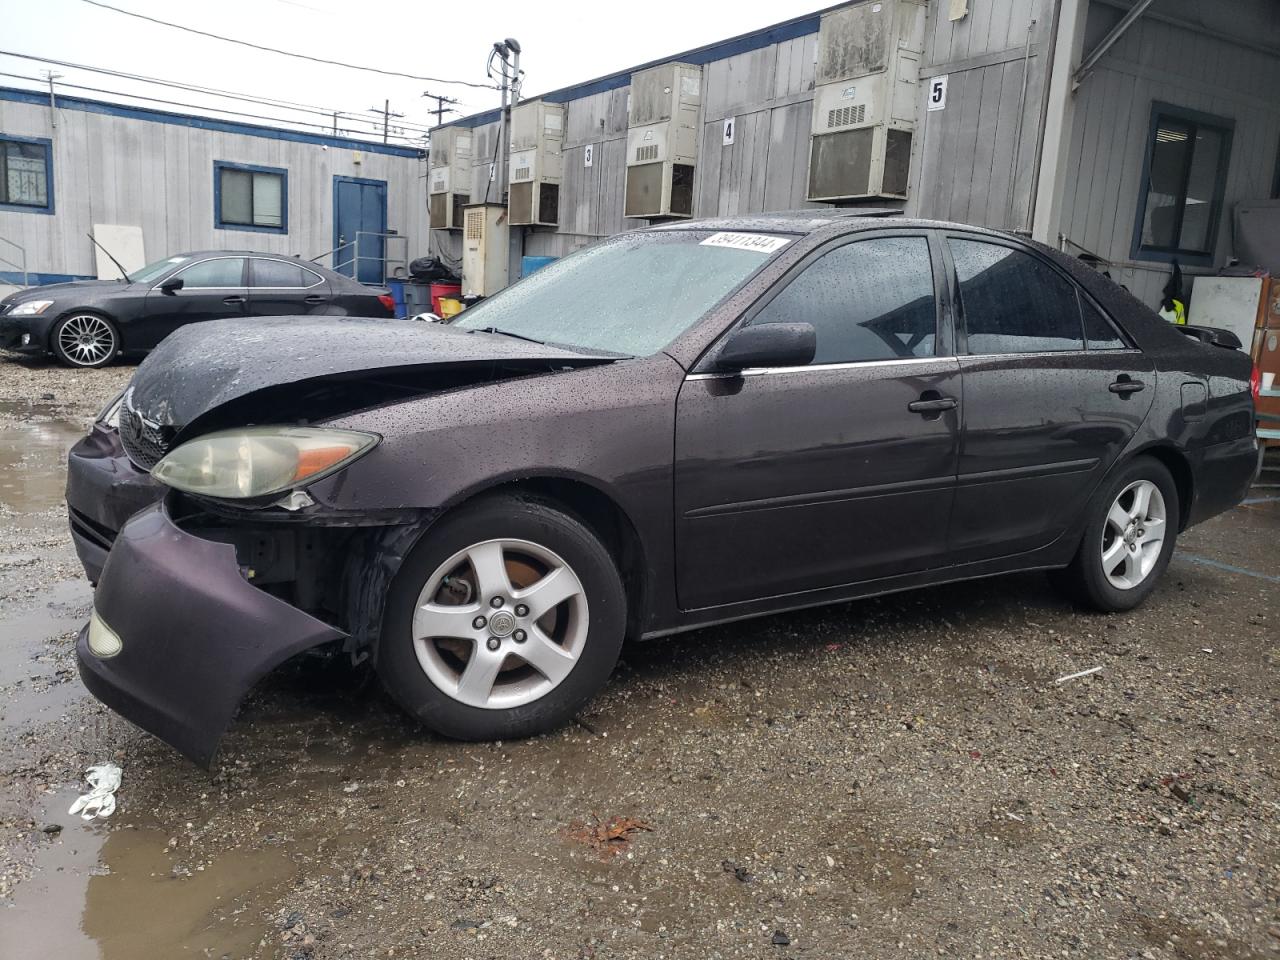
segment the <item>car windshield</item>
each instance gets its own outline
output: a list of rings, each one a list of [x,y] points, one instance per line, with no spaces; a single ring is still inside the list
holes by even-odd
[[[127,275],[128,281],[136,283],[146,283],[156,280],[177,266],[192,258],[180,255],[155,262]]]
[[[468,309],[454,325],[462,329],[493,330],[532,340],[620,356],[648,356],[662,349],[791,242],[790,238],[778,235],[700,230],[675,230],[628,234],[597,244],[546,266],[493,297]]]

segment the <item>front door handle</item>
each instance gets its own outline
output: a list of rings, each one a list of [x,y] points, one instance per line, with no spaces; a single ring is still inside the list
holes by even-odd
[[[316,295],[309,295],[304,298],[304,302],[307,304],[315,305],[327,302],[327,297]]]
[[[246,298],[241,295],[234,295],[223,298],[223,304],[233,305],[245,303]]]
[[[1135,380],[1123,375],[1108,386],[1109,391],[1115,394],[1126,395],[1142,391],[1145,387],[1145,383],[1140,380]]]
[[[907,404],[910,412],[923,414],[938,413],[943,411],[955,409],[958,405],[957,399],[953,397],[944,397],[939,396],[931,398],[922,398]]]

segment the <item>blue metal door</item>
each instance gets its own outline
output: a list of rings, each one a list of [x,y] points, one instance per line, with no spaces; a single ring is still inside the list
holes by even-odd
[[[383,284],[387,206],[386,181],[340,176],[334,176],[334,269],[363,283]]]

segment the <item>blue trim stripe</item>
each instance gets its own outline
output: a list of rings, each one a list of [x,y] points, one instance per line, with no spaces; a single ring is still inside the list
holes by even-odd
[[[407,158],[419,158],[424,152],[416,148],[370,142],[340,137],[308,133],[300,131],[216,119],[74,97],[59,94],[57,98],[58,108],[207,130],[253,136],[275,140],[327,146]],[[0,87],[0,100],[42,106],[48,106],[48,94],[8,87]]]
[[[80,280],[92,280],[97,278],[92,276],[36,272],[29,272],[26,276],[26,282],[33,286],[68,282]],[[22,286],[24,281],[23,274],[15,271],[0,271],[0,283]]]
[[[675,62],[703,65],[818,32],[822,13],[837,7],[829,7],[811,14],[671,56],[651,61],[620,72],[571,86],[558,89],[531,99],[561,104],[588,96],[628,86],[634,73],[659,65]],[[456,120],[433,129],[451,126],[472,128],[499,121],[501,110],[495,109]]]
[[[1198,555],[1181,552],[1175,555],[1183,560],[1231,573],[1252,577],[1274,583],[1280,583],[1280,577],[1233,565]]]

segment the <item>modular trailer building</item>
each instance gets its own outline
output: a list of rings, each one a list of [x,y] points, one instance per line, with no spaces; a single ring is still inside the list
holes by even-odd
[[[425,153],[414,148],[249,124],[72,97],[0,87],[0,287],[97,277],[100,261],[87,234],[118,236],[126,252],[112,251],[132,268],[184,250],[230,248],[299,255],[379,283],[385,267],[394,275],[425,241]]]
[[[1099,257],[1114,278],[1155,307],[1175,256],[1188,274],[1213,271],[1232,258],[1231,215],[1236,203],[1276,197],[1280,117],[1280,19],[1271,0],[860,0],[523,101],[513,109],[513,128],[527,126],[517,114],[531,103],[544,104],[543,152],[530,154],[531,143],[512,141],[508,274],[516,277],[522,255],[556,256],[651,219],[625,216],[648,198],[662,216],[712,216],[841,204],[903,207],[908,214],[1029,232],[1044,242]],[[500,200],[489,172],[498,154],[499,112],[490,110],[434,129],[430,179],[434,215],[430,249],[460,267],[464,258],[463,203]]]

